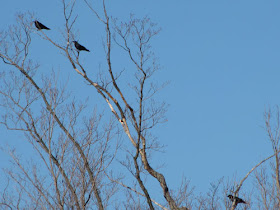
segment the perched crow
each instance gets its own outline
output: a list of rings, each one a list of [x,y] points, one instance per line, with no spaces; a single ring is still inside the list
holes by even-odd
[[[78,51],[84,51],[82,50],[86,51],[91,52],[83,46],[78,43],[77,41],[73,41],[75,46]]]
[[[226,196],[233,202],[236,201],[236,204],[242,203],[247,204],[244,200],[238,197],[230,195]]]
[[[36,21],[38,20],[34,21],[34,23],[37,29],[39,30],[43,29],[50,30],[50,29],[38,21]]]

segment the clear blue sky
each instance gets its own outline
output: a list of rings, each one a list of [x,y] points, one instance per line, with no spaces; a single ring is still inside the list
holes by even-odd
[[[164,173],[171,188],[179,186],[182,175],[190,179],[193,186],[199,191],[205,192],[209,187],[210,182],[216,181],[223,176],[230,177],[235,174],[239,178],[243,177],[256,163],[273,153],[265,131],[263,113],[266,108],[279,104],[280,76],[280,28],[279,24],[280,16],[280,1],[240,0],[233,1],[217,0],[183,0],[171,1],[163,0],[143,1],[119,0],[107,3],[111,13],[117,17],[126,19],[132,13],[139,17],[147,15],[163,29],[153,42],[153,47],[163,69],[156,77],[157,82],[171,81],[169,85],[158,96],[170,105],[167,115],[168,123],[159,126],[155,131],[161,142],[166,145],[166,153],[156,155],[154,159],[161,158],[155,163],[165,163],[165,168],[161,169]],[[32,11],[40,21],[52,29],[49,33],[54,38],[56,31],[62,28],[63,18],[60,0],[45,1],[41,0],[14,0],[2,2],[0,9],[0,29],[6,29],[8,25],[15,21],[14,15],[18,12]],[[89,59],[101,60],[104,56],[100,42],[101,38],[101,33],[94,17],[82,2],[77,8],[79,18],[76,27],[79,31],[79,41],[92,51],[92,54],[84,54],[83,61],[86,65],[98,69],[99,63],[87,64]],[[57,67],[74,81],[77,88],[84,83],[66,68],[64,63],[58,59],[53,47],[49,47],[47,42],[34,38],[35,43],[41,43],[40,47],[44,49],[39,55],[33,54],[42,63],[41,70],[47,72],[52,67]],[[0,126],[1,141],[16,141]],[[1,153],[0,158],[0,166],[5,165],[6,158]],[[48,63],[44,65],[44,61],[42,54],[48,55]],[[40,49],[38,44],[34,49]]]

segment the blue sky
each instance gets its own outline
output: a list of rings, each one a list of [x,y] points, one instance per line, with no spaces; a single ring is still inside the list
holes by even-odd
[[[115,16],[125,20],[132,12],[138,17],[148,16],[162,28],[161,32],[153,41],[153,47],[162,67],[162,71],[156,74],[155,80],[159,82],[170,81],[170,83],[158,96],[161,100],[165,100],[170,106],[167,114],[168,122],[155,129],[155,133],[163,144],[167,146],[166,153],[155,155],[155,163],[165,163],[165,168],[161,169],[164,173],[171,188],[180,184],[180,180],[183,174],[190,179],[192,184],[199,191],[205,192],[209,187],[210,182],[216,181],[223,176],[230,177],[236,173],[237,178],[241,178],[258,162],[273,153],[265,131],[263,113],[265,109],[279,104],[280,76],[280,29],[279,25],[280,15],[280,1],[273,0],[269,1],[250,0],[244,1],[205,0],[195,1],[186,0],[168,1],[164,0],[144,1],[118,0],[120,1],[108,1],[109,11]],[[6,29],[7,25],[15,21],[14,15],[18,12],[33,11],[39,20],[52,29],[48,34],[56,38],[56,33],[61,27],[63,20],[61,3],[57,0],[47,1],[27,0],[29,1],[13,0],[1,4],[0,11],[0,29]],[[100,26],[82,2],[76,7],[79,17],[76,27],[79,41],[93,52],[83,55],[82,60],[88,67],[98,68],[100,62],[86,64],[89,59],[101,60],[104,56],[100,41],[101,37]],[[34,43],[40,45],[34,45],[34,50],[44,49],[40,55],[34,52],[34,56],[43,63],[41,70],[46,72],[53,67],[59,68],[62,73],[74,81],[73,92],[80,93],[79,86],[85,84],[66,68],[67,64],[61,63],[52,47],[45,41],[34,37]],[[0,132],[5,134],[0,138],[6,141],[18,141],[13,139],[11,134],[5,132],[4,128],[0,126]],[[0,166],[5,164],[5,157],[1,155]]]

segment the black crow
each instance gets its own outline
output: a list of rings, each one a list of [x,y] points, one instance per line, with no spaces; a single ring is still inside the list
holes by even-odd
[[[75,46],[78,51],[86,51],[91,52],[83,46],[78,43],[77,41],[73,41]]]
[[[226,196],[233,202],[236,201],[236,204],[242,203],[247,204],[244,200],[238,197],[230,195]]]
[[[50,30],[50,29],[38,21],[36,21],[38,20],[34,21],[34,23],[37,29],[39,30],[43,29]]]

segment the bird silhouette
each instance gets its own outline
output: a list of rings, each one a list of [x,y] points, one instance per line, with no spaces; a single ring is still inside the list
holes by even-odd
[[[238,197],[230,195],[226,196],[233,202],[236,201],[236,204],[242,203],[247,204],[244,200]]]
[[[75,46],[78,51],[86,51],[90,52],[88,49],[81,45],[76,41],[73,41],[73,42]]]
[[[36,20],[35,19],[34,23],[37,29],[40,30],[44,29],[49,30],[50,30],[50,29],[38,21]]]

